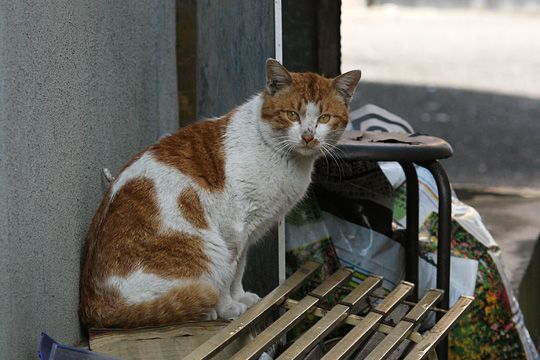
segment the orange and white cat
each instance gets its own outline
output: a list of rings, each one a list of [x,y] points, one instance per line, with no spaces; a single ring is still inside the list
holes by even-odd
[[[313,73],[289,73],[277,60],[269,59],[266,64],[267,84],[265,90],[223,117],[190,125],[167,137],[135,156],[119,174],[105,195],[93,220],[86,240],[80,292],[80,313],[82,321],[89,327],[134,327],[175,323],[206,318],[236,318],[260,300],[258,295],[244,290],[242,283],[248,247],[257,240],[304,196],[309,185],[315,160],[337,142],[348,122],[348,104],[360,78],[360,71],[351,71],[330,80]]]

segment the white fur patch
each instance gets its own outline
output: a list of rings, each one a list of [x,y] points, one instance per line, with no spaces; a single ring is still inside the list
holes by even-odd
[[[308,119],[309,124],[313,124],[313,120],[316,123],[317,120],[320,115],[320,111],[318,106],[314,103],[310,101],[306,105],[306,115],[305,117],[307,121]]]
[[[107,284],[118,289],[125,301],[131,304],[137,304],[153,300],[161,297],[173,289],[182,286],[190,284],[191,282],[180,280],[171,280],[165,279],[157,275],[149,273],[145,273],[142,269],[138,269],[131,273],[128,277],[112,276],[107,279]]]

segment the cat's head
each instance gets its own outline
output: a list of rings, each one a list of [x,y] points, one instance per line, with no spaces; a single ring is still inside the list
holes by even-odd
[[[313,73],[291,73],[275,59],[268,59],[266,63],[266,73],[267,83],[263,96],[262,119],[270,124],[275,142],[277,151],[285,151],[307,156],[311,156],[325,152],[330,149],[338,140],[348,123],[348,105],[362,74],[359,70],[350,71],[332,79],[328,79]]]

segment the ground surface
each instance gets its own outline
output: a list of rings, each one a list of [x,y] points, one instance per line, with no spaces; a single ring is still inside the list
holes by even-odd
[[[540,12],[495,12],[468,9],[454,10],[384,7],[364,8],[359,1],[344,0],[342,11],[342,70],[360,68],[364,74],[352,104],[353,109],[368,103],[379,105],[404,118],[412,124],[416,131],[443,137],[454,147],[454,157],[448,161],[446,166],[453,182],[471,182],[491,185],[540,186],[540,72]]]
[[[471,90],[529,97],[540,97],[540,28],[540,12],[517,12],[464,9],[440,9],[386,6],[365,7],[357,0],[344,0],[342,11],[342,70],[362,67],[364,81],[382,83],[413,85],[427,85]]]

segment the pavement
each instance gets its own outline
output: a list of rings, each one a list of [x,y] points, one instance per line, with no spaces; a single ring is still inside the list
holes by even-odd
[[[463,9],[435,9],[386,6],[366,8],[358,1],[344,0],[342,10],[342,70],[361,68],[363,76],[351,106],[355,108],[371,102],[408,120],[416,131],[445,138],[454,147],[454,156],[444,164],[452,180],[458,182],[505,186],[532,186],[540,188],[540,73],[540,12],[518,12]]]

